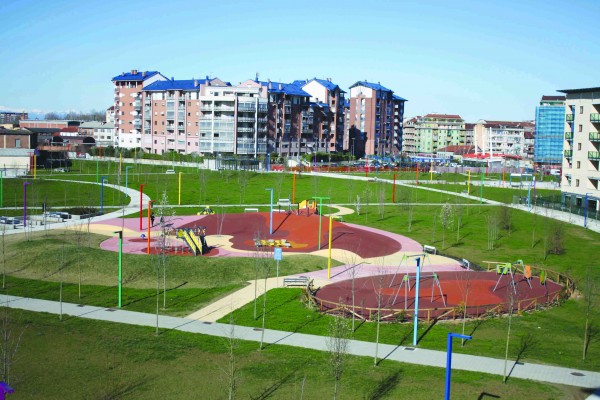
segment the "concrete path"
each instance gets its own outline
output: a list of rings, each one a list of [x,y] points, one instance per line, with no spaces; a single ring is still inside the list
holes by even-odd
[[[261,342],[261,335],[266,345],[274,344],[285,345],[323,351],[327,351],[327,337],[266,329],[263,334],[261,329],[182,318],[119,310],[65,303],[43,300],[0,295],[0,302],[11,308],[55,314],[61,313],[68,316],[150,327],[157,327],[162,330],[175,330],[221,337],[235,337],[242,340]],[[507,367],[510,378],[516,378],[596,389],[600,387],[600,372],[580,370],[538,364],[520,363],[510,360]],[[446,352],[401,346],[380,344],[378,354],[380,358],[400,362],[445,368]],[[453,369],[498,375],[503,377],[505,360],[453,353]],[[358,356],[375,357],[375,343],[355,340],[350,340],[347,353]]]

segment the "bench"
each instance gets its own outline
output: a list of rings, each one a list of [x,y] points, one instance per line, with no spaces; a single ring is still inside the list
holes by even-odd
[[[437,254],[437,250],[436,247],[428,245],[424,245],[423,247],[423,251],[426,253],[435,254],[433,255]]]
[[[332,219],[340,222],[343,222],[343,217],[340,215],[334,215],[333,214]]]
[[[246,208],[245,207],[244,212],[258,212],[258,208]]]
[[[304,276],[299,277],[289,278],[284,278],[284,286],[294,286],[298,287],[298,286],[302,287],[306,287],[309,282],[309,278]]]

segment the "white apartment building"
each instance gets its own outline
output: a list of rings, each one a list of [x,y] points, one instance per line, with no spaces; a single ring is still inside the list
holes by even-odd
[[[594,88],[572,89],[558,91],[566,94],[566,113],[565,124],[564,153],[562,165],[563,170],[561,186],[562,195],[565,202],[596,211],[600,210],[600,87]]]
[[[528,157],[528,143],[526,143],[525,132],[533,133],[535,129],[535,123],[527,121],[522,122],[506,121],[497,121],[479,120],[473,127],[473,134],[476,147],[482,149],[484,153],[502,154],[518,156],[524,158]]]

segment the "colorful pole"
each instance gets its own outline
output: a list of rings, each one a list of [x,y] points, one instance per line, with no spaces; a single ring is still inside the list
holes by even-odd
[[[178,179],[179,186],[178,184],[179,190],[178,201],[178,205],[181,205],[181,184],[182,172],[179,172],[179,181]]]
[[[472,171],[468,170],[468,188],[467,193],[470,194],[470,184],[471,176],[471,172]]]
[[[480,194],[480,204],[482,204],[482,198],[484,182],[485,176],[482,171],[481,179]]]
[[[394,174],[393,177],[393,184],[392,199],[392,203],[395,203],[396,184],[396,174]]]
[[[147,218],[147,224],[148,226],[147,231],[147,254],[150,254],[150,248],[151,228],[151,208],[152,200],[148,201]]]
[[[119,244],[118,265],[118,307],[121,308],[122,306],[122,251],[123,231],[118,231],[114,233],[118,233],[119,237]]]
[[[328,257],[328,279],[330,279],[331,273],[331,267],[332,239],[332,228],[333,218],[330,214],[329,221],[329,238]]]
[[[121,174],[122,170],[122,153],[118,154],[120,155],[119,166],[119,174]]]
[[[264,190],[270,191],[270,235],[274,234],[273,233],[273,188],[268,188]]]
[[[144,184],[140,184],[140,202],[139,221],[139,230],[142,231],[142,227],[143,203],[143,187],[145,186]]]
[[[292,195],[292,204],[295,204],[296,188],[296,172],[294,172],[293,174],[293,178]]]
[[[23,185],[24,200],[23,219],[24,228],[26,227],[27,215],[27,194],[26,187],[31,183],[29,182],[24,182]]]
[[[420,256],[416,260],[416,285],[415,300],[414,317],[413,342],[413,346],[417,346],[418,332],[418,318],[419,304],[420,282]]]
[[[100,201],[101,209],[101,214],[103,214],[104,195],[104,181],[106,178],[107,177],[103,176],[101,178],[101,197]]]
[[[450,392],[451,374],[452,352],[452,341],[454,337],[466,340],[471,340],[472,336],[465,335],[453,333],[448,333],[447,350],[446,376],[445,389],[445,400],[450,400]]]

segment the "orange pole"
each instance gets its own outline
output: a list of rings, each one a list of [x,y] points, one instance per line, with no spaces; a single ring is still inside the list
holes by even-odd
[[[416,185],[418,186],[419,169],[419,165],[417,163],[416,174]]]
[[[151,228],[151,207],[152,201],[148,201],[147,218],[147,223],[148,227],[147,232],[147,253],[149,256],[150,252],[150,248]]]

